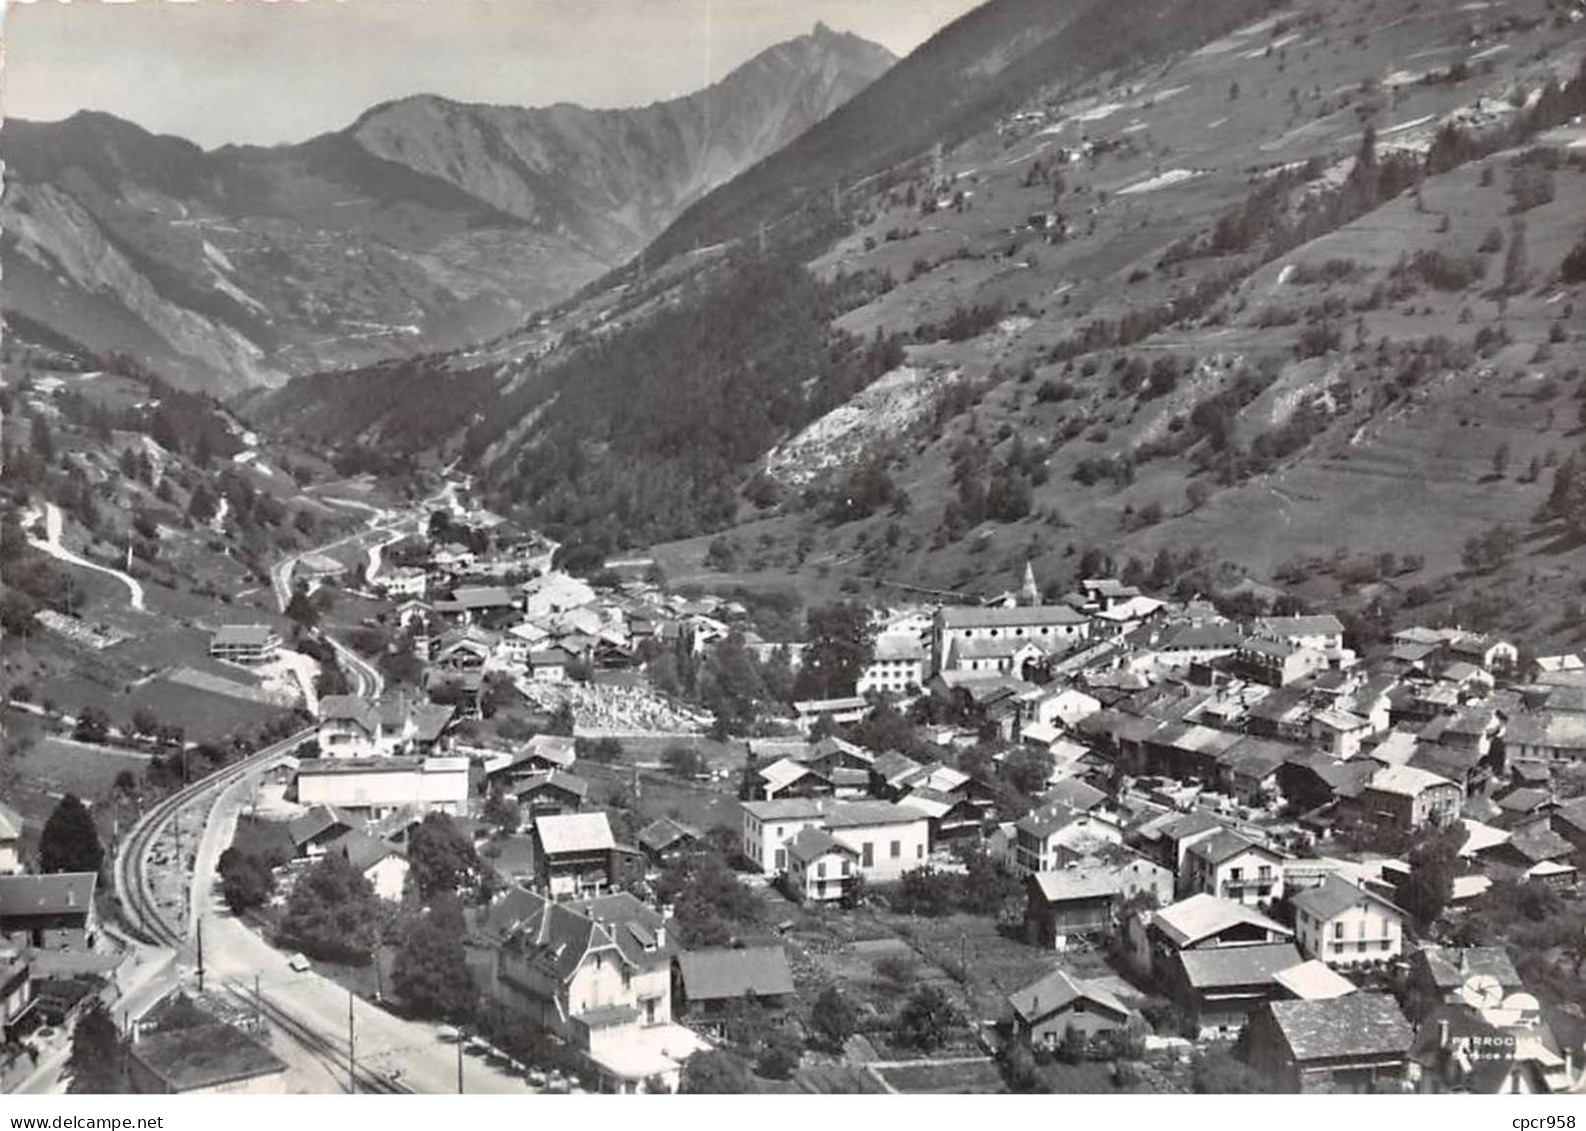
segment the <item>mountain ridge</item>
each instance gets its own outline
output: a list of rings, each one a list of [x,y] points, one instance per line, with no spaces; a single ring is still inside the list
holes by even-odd
[[[5,289],[4,304],[107,352],[128,346],[181,383],[228,393],[304,373],[451,347],[498,332],[632,256],[686,204],[820,119],[892,64],[885,48],[827,29],[770,47],[700,92],[630,109],[485,107],[421,94],[372,106],[346,127],[291,144],[199,146],[95,110],[50,124],[10,118],[0,132],[9,188],[0,212],[9,264],[29,263]],[[105,270],[83,269],[83,241],[119,248],[121,259]],[[180,309],[154,312],[147,291]],[[104,317],[120,293],[125,317]],[[128,317],[145,332],[125,333]]]

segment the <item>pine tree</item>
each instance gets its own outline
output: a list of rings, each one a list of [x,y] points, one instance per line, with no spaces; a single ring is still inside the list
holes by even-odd
[[[66,1072],[71,1079],[69,1091],[74,1094],[115,1094],[123,1092],[122,1053],[119,1033],[106,1007],[96,999],[80,1017],[75,1026]]]

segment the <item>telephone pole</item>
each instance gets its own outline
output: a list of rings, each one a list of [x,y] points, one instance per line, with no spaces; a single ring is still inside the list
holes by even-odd
[[[197,922],[197,977],[198,991],[201,995],[204,991],[205,970],[202,921]]]
[[[349,1094],[357,1094],[356,1076],[354,994],[350,988],[348,994],[348,1035],[349,1051],[348,1056]]]
[[[464,1094],[463,1064],[464,1066],[463,1055],[464,1045],[466,1041],[466,1035],[459,1030],[457,1045],[457,1091],[459,1095]]]

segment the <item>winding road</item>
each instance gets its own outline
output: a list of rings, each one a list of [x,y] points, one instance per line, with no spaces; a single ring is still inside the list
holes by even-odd
[[[45,517],[46,539],[28,538],[29,545],[58,560],[82,568],[110,575],[128,587],[130,607],[138,611],[146,611],[144,587],[140,582],[126,573],[94,562],[66,549],[60,541],[63,527],[63,516],[57,504],[45,502]]]

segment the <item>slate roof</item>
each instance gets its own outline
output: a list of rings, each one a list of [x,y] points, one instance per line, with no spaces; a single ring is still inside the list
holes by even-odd
[[[752,993],[759,997],[792,995],[795,987],[785,951],[780,945],[744,948],[718,948],[683,952],[676,957],[685,995],[692,1001],[719,1001],[737,999]]]
[[[889,784],[893,784],[922,769],[922,764],[897,751],[888,750],[876,755],[872,763],[871,770]]]
[[[571,737],[555,735],[536,735],[527,742],[515,758],[515,762],[527,761],[532,758],[538,758],[552,763],[564,769],[573,765],[576,759],[576,741]]]
[[[1574,846],[1562,836],[1549,828],[1539,826],[1513,836],[1509,840],[1509,846],[1534,863],[1542,861],[1553,860],[1570,856],[1574,850]]]
[[[922,660],[926,658],[927,651],[923,644],[914,636],[900,633],[883,633],[876,637],[874,643],[874,661],[899,661]]]
[[[836,852],[857,857],[857,853],[853,849],[832,837],[826,830],[811,826],[801,830],[797,836],[787,843],[789,853],[806,863],[810,863],[829,853]]]
[[[1459,948],[1453,947],[1425,946],[1415,955],[1413,961],[1426,967],[1437,987],[1446,990],[1459,988],[1471,977],[1480,974],[1492,975],[1507,991],[1523,988],[1523,983],[1506,950],[1496,946]]]
[[[146,1033],[128,1047],[128,1055],[160,1080],[170,1092],[181,1093],[235,1083],[284,1072],[288,1066],[284,1061],[244,1032],[224,1022],[214,1021],[182,1028]]]
[[[1404,912],[1386,899],[1336,876],[1329,876],[1321,885],[1307,889],[1293,896],[1291,902],[1296,910],[1302,910],[1324,923],[1363,900],[1368,900],[1396,912],[1402,917]]]
[[[1391,996],[1380,993],[1357,993],[1340,997],[1314,1001],[1274,1001],[1267,1006],[1280,1033],[1298,1063],[1356,1057],[1407,1054],[1414,1037],[1410,1024]]]
[[[925,819],[920,812],[888,801],[854,801],[832,805],[829,809],[826,818],[826,826],[831,829],[911,823]]]
[[[1206,990],[1273,983],[1276,973],[1293,968],[1301,962],[1301,955],[1291,942],[1257,944],[1182,951],[1178,957],[1188,983],[1197,989]]]
[[[826,807],[817,798],[791,797],[762,801],[748,801],[740,803],[742,808],[761,821],[816,818],[822,815]]]
[[[1035,873],[1032,878],[1044,900],[1049,904],[1085,899],[1092,899],[1120,895],[1123,886],[1118,872],[1113,869],[1067,868],[1056,871]]]
[[[1281,637],[1325,635],[1341,635],[1344,630],[1340,621],[1330,613],[1321,615],[1259,618],[1255,621],[1258,631]]]
[[[337,829],[353,829],[361,824],[330,806],[316,805],[287,823],[287,831],[294,845],[299,848],[328,832]]]
[[[1371,776],[1369,788],[1380,792],[1403,796],[1414,797],[1432,787],[1451,784],[1448,779],[1438,774],[1407,765],[1383,767]]]
[[[1015,825],[1016,829],[1043,840],[1081,819],[1084,815],[1061,803],[1054,803],[1045,805],[1025,815]]]
[[[1016,1016],[1032,1024],[1080,999],[1094,1002],[1126,1018],[1132,1011],[1109,990],[1095,982],[1076,978],[1064,970],[1058,968],[1036,981],[1009,994],[1008,1001]]]
[[[663,816],[652,822],[639,831],[638,836],[641,846],[657,853],[666,851],[680,842],[698,840],[701,835],[698,830],[668,817]]]
[[[1188,849],[1188,853],[1204,859],[1214,865],[1220,864],[1247,851],[1253,850],[1275,857],[1279,855],[1270,849],[1256,843],[1232,831],[1224,830],[1197,842]]]
[[[1517,713],[1508,723],[1505,738],[1506,745],[1513,747],[1524,745],[1536,745],[1566,749],[1586,749],[1586,713],[1543,711]]]
[[[0,917],[18,917],[86,913],[91,910],[98,876],[90,872],[37,875],[28,874],[0,876]]]
[[[390,856],[406,857],[405,850],[389,842],[372,837],[355,829],[345,832],[327,845],[327,852],[343,855],[356,871],[361,873]]]
[[[371,735],[377,734],[379,727],[379,715],[376,703],[361,696],[349,695],[332,695],[320,699],[320,721],[347,721],[354,722]]]
[[[561,789],[573,794],[581,800],[587,797],[589,789],[589,783],[580,777],[557,770],[552,770],[527,775],[518,780],[514,788],[519,797],[548,788]]]
[[[1070,778],[1058,783],[1040,797],[1039,805],[1060,804],[1078,812],[1088,812],[1108,800],[1108,795],[1103,791],[1078,778]]]
[[[615,843],[607,815],[604,811],[588,813],[562,814],[535,817],[534,828],[539,845],[549,854],[597,851],[614,847]]]
[[[942,624],[946,629],[1008,628],[1024,626],[1062,626],[1088,623],[1088,617],[1064,605],[1047,606],[997,607],[952,606],[941,609]]]

